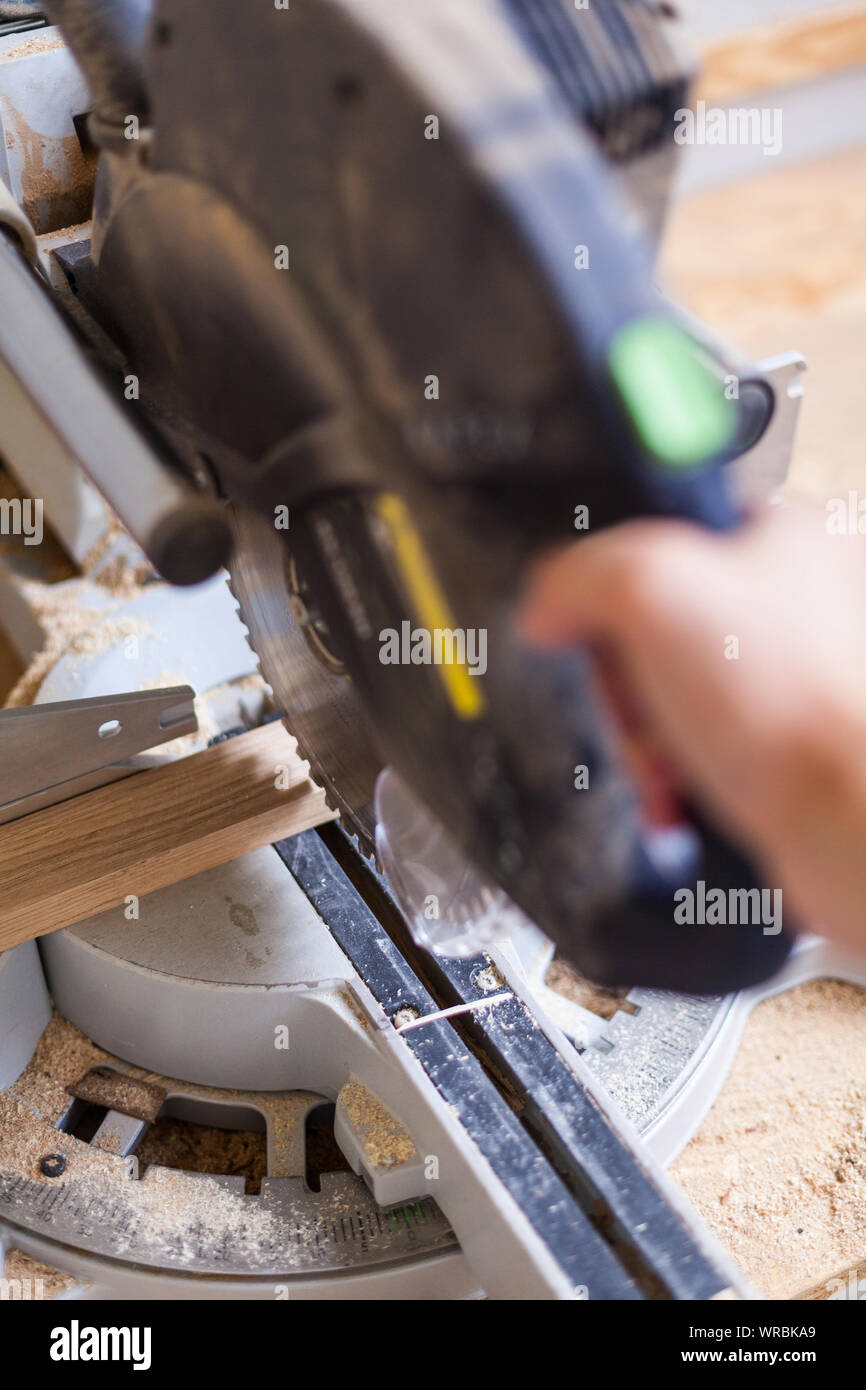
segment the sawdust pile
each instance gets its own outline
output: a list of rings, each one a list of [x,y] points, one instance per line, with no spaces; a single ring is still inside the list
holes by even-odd
[[[258,1193],[267,1171],[267,1141],[265,1131],[223,1130],[167,1116],[150,1125],[136,1151],[143,1172],[152,1164],[194,1172],[244,1177],[247,1194]]]
[[[184,1148],[183,1129],[172,1132],[163,1125],[153,1142],[141,1181],[129,1181],[127,1162],[54,1127],[70,1100],[65,1088],[95,1065],[111,1060],[108,1054],[57,1015],[47,1027],[26,1070],[9,1091],[0,1091],[0,1173],[20,1175],[31,1183],[52,1186],[56,1183],[41,1172],[41,1159],[47,1154],[61,1154],[68,1163],[62,1186],[74,1185],[76,1196],[96,1225],[111,1211],[117,1219],[120,1237],[114,1253],[119,1256],[142,1245],[181,1267],[198,1253],[243,1249],[251,1261],[269,1269],[281,1258],[292,1263],[281,1222],[270,1212],[227,1190],[220,1180],[227,1172],[205,1167],[206,1160],[229,1157],[231,1138],[213,1140],[214,1130],[196,1125],[204,1142]],[[190,1160],[186,1173],[167,1166],[175,1155]],[[131,1067],[130,1074],[145,1080],[165,1080]],[[244,1146],[242,1138],[233,1156],[239,1158]],[[139,1154],[143,1164],[147,1151],[142,1144]],[[283,1116],[286,1125],[291,1125],[292,1115]]]
[[[88,220],[59,227],[37,235],[37,241],[42,245],[52,245],[58,241],[85,240],[89,238],[92,232],[92,220]]]
[[[85,633],[102,615],[96,610],[77,606],[72,590],[76,586],[85,591],[85,581],[69,581],[60,593],[52,595],[50,587],[31,583],[22,586],[22,590],[27,593],[28,604],[37,615],[47,634],[43,647],[24,672],[7,697],[5,708],[17,708],[33,704],[44,681],[72,640]]]
[[[9,1249],[6,1254],[2,1276],[6,1281],[16,1281],[21,1287],[18,1291],[8,1289],[6,1295],[9,1301],[20,1299],[24,1301],[41,1299],[48,1300],[56,1297],[74,1285],[75,1279],[35,1259],[16,1249]]]
[[[78,601],[79,596],[86,598],[93,594],[87,577],[68,581],[55,591],[52,586],[32,581],[21,581],[20,586],[30,608],[37,617],[47,635],[42,649],[29,665],[9,694],[5,703],[7,708],[21,707],[33,704],[45,679],[66,652],[72,652],[86,659],[107,650],[130,636],[142,638],[153,635],[149,625],[131,617],[112,619],[113,612],[141,590],[131,586],[129,571],[125,567],[121,575],[111,576],[116,588],[104,587],[113,601],[107,608],[96,609]],[[102,575],[95,581],[102,585]]]
[[[18,538],[10,538],[0,559],[6,577],[13,581],[46,634],[44,646],[20,675],[4,702],[9,709],[33,704],[46,677],[68,649],[85,657],[95,655],[131,635],[151,635],[135,626],[136,619],[123,619],[112,623],[110,615],[124,603],[136,597],[155,574],[145,557],[128,544],[115,552],[125,533],[117,517],[106,508],[106,529],[85,558],[79,575],[47,526],[40,552],[40,568],[36,578],[27,551],[22,552]],[[0,498],[22,500],[25,496],[13,477],[0,464]],[[105,592],[110,604],[94,608],[85,601],[93,596],[93,584]]]
[[[371,1165],[379,1167],[391,1167],[407,1162],[416,1155],[417,1151],[411,1138],[405,1129],[374,1095],[353,1077],[341,1090],[339,1099],[361,1140],[367,1160]]]
[[[36,1113],[40,1119],[51,1125],[56,1125],[70,1102],[66,1087],[74,1083],[92,1068],[106,1061],[109,1055],[72,1025],[55,1014],[42,1034],[28,1066],[11,1088],[15,1095]]]
[[[224,1189],[218,1178],[151,1166],[142,1180],[130,1181],[125,1159],[102,1151],[41,1121],[29,1107],[9,1092],[0,1092],[0,1173],[19,1174],[29,1182],[72,1192],[82,1220],[98,1231],[111,1219],[114,1236],[113,1254],[120,1257],[143,1248],[182,1268],[203,1253],[208,1256],[243,1247],[250,1259],[271,1267],[285,1241],[278,1222],[271,1213]],[[41,1172],[41,1159],[47,1154],[60,1154],[67,1162],[61,1186]],[[8,1212],[14,1221],[16,1204],[23,1200],[16,1189],[6,1197]]]
[[[819,1297],[830,1279],[866,1260],[866,990],[836,981],[815,981],[762,1003],[752,1014],[725,1085],[701,1129],[674,1164],[670,1173],[765,1297],[787,1299],[815,1290]]]
[[[130,545],[127,533],[116,514],[104,503],[107,519],[106,529],[88,552],[81,565],[81,572],[118,597],[134,597],[144,585],[158,577],[150,563],[142,553]]]
[[[36,36],[26,39],[16,46],[0,55],[0,62],[16,61],[22,58],[57,50],[65,47],[64,41],[58,37],[46,36]]]

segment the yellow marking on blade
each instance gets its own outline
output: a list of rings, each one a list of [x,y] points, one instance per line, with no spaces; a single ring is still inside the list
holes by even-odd
[[[376,500],[376,512],[388,530],[395,559],[420,624],[432,635],[436,631],[453,631],[455,626],[449,606],[423,542],[413,522],[408,508],[402,498],[394,494],[383,493]],[[485,712],[486,704],[479,677],[472,676],[464,664],[454,660],[450,652],[438,668],[452,706],[459,717],[465,720],[477,719]]]

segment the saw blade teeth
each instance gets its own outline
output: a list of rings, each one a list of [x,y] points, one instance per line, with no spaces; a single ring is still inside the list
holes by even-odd
[[[313,651],[292,610],[286,546],[265,521],[242,509],[230,509],[235,543],[228,585],[259,672],[290,735],[295,739],[299,756],[306,762],[311,780],[323,793],[327,804],[364,859],[377,865],[372,805],[375,782],[382,766],[376,755],[375,731],[360,701],[345,676],[335,676]]]
[[[336,815],[337,821],[362,859],[381,873],[382,869],[376,851],[367,848],[366,839],[352,828],[336,802],[337,798],[330,794],[327,786],[320,782],[315,773],[315,761],[302,745],[297,735],[289,726],[288,718],[284,716],[281,722],[294,743],[297,757],[304,764],[309,778],[323,794],[328,810]],[[243,605],[234,589],[230,572],[226,576],[226,585],[234,601],[239,623],[242,627],[246,643],[256,660],[256,668],[272,699],[277,705],[277,695],[266,675],[250,628],[245,619]]]
[[[273,696],[273,691],[262,669],[262,664],[248,625],[245,619],[242,605],[232,585],[230,573],[227,573],[225,583],[234,603],[238,622],[243,631],[244,640],[256,660],[256,670]]]
[[[346,826],[343,815],[338,815],[338,822],[360,857],[380,875],[384,876],[384,868],[376,850],[368,850],[357,833]]]
[[[243,631],[244,639],[251,652],[256,659],[256,668],[261,678],[273,696],[273,690],[262,668],[262,664],[249,627],[245,619],[242,605],[232,585],[230,573],[227,573],[225,584],[234,602],[238,622]]]

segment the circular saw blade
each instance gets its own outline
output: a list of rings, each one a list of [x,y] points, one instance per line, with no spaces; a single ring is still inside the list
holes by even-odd
[[[230,583],[264,678],[269,683],[288,730],[297,741],[301,756],[309,762],[312,776],[325,790],[331,809],[339,813],[344,828],[357,838],[359,849],[369,858],[375,857],[375,816],[373,802],[376,779],[383,766],[369,718],[349,678],[330,669],[310,644],[293,605],[288,572],[289,553],[271,526],[250,512],[235,508],[232,515],[234,546]]]

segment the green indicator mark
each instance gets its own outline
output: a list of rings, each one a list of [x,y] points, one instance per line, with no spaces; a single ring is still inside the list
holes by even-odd
[[[735,413],[730,401],[724,396],[722,385],[701,361],[698,348],[690,336],[668,319],[648,316],[631,321],[615,334],[608,352],[609,368],[637,433],[649,452],[663,464],[679,468],[697,464],[720,453],[731,443],[735,428]]]

